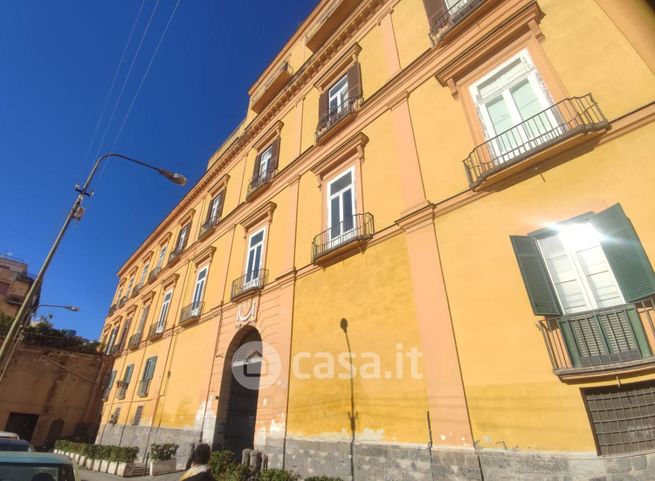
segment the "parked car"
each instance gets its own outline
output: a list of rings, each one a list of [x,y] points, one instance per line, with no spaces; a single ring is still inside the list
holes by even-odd
[[[9,438],[0,438],[0,451],[14,451],[21,452],[19,451],[27,452],[31,452],[35,451],[32,445],[28,442],[24,440],[15,439]]]
[[[0,431],[0,439],[5,439],[3,438],[10,439],[20,439],[18,435],[18,434],[10,432]]]
[[[65,456],[48,453],[22,452],[0,452],[0,481],[81,481],[76,466]]]

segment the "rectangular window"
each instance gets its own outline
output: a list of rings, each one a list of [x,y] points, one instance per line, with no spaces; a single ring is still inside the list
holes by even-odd
[[[132,318],[128,318],[124,324],[121,333],[119,340],[117,344],[119,348],[119,350],[122,350],[127,337],[127,335],[131,326]]]
[[[124,287],[124,283],[121,283],[119,286],[115,300],[115,302],[117,305],[120,301],[121,300]]]
[[[471,95],[475,102],[487,139],[493,139],[489,145],[491,157],[496,163],[502,163],[519,154],[526,152],[563,133],[561,123],[551,108],[552,102],[527,51],[525,50],[490,73],[470,87]]]
[[[123,381],[123,385],[126,386],[130,383],[134,367],[134,364],[129,364],[126,368],[124,374]]]
[[[173,292],[174,291],[170,290],[165,293],[160,313],[157,324],[156,330],[157,334],[163,332],[166,322],[166,318],[169,310],[170,304],[172,297]]]
[[[560,226],[558,234],[536,239],[556,294],[565,314],[569,314],[624,304],[624,300],[614,275],[600,244],[598,233],[592,225],[588,222]]]
[[[144,306],[139,319],[139,322],[135,331],[135,334],[139,334],[140,335],[143,331],[144,326],[148,316],[150,307],[150,303],[145,305]]]
[[[211,201],[210,206],[208,211],[208,215],[207,222],[211,225],[215,225],[218,221],[221,212],[223,193],[220,193],[214,197]]]
[[[156,366],[157,358],[158,357],[154,356],[147,359],[144,368],[138,391],[138,395],[142,397],[146,396],[149,391],[150,384],[154,376]]]
[[[272,162],[273,146],[271,145],[262,152],[260,156],[260,162],[258,170],[258,176],[260,180],[265,180],[267,176],[272,165]]]
[[[343,109],[344,109],[349,97],[348,84],[348,75],[345,75],[337,81],[328,91],[328,107],[330,113],[339,113]]]
[[[168,244],[164,244],[161,248],[156,266],[157,268],[161,268],[162,265],[166,254]]]
[[[583,394],[591,422],[599,454],[604,455],[615,455],[654,450],[655,446],[655,381],[649,381],[644,383],[584,389]]]
[[[116,370],[112,370],[105,378],[105,383],[103,387],[103,389],[102,400],[106,401],[109,397],[109,393],[111,392],[111,389],[115,379],[116,374]]]
[[[128,284],[126,295],[129,298],[131,296],[135,278],[135,277],[134,273],[130,278]]]
[[[118,325],[113,328],[112,327],[111,333],[108,340],[105,352],[105,354],[110,354],[116,340],[116,339],[118,333],[119,327]]]
[[[192,316],[199,315],[204,294],[204,290],[208,271],[208,267],[204,267],[198,272],[193,295]]]
[[[132,420],[132,425],[139,425],[142,415],[143,410],[143,406],[139,405],[136,409],[134,416]]]
[[[190,224],[186,224],[180,231],[177,241],[176,248],[175,247],[176,252],[179,252],[185,248],[188,238],[188,236],[190,228]]]
[[[263,252],[265,229],[261,229],[250,236],[248,244],[248,252],[246,264],[246,287],[255,287],[259,286],[260,280],[260,270],[262,269],[263,259]]]
[[[150,260],[148,260],[144,265],[141,274],[138,285],[141,287],[145,284],[149,270]]]
[[[327,219],[330,241],[333,246],[345,241],[354,236],[354,216],[356,211],[354,189],[354,169],[351,168],[340,176],[328,183],[327,194]]]

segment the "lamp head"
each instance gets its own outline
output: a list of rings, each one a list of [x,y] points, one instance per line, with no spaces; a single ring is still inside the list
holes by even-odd
[[[68,306],[64,306],[70,311],[75,312],[79,312],[80,310],[81,309],[77,306],[72,305]]]
[[[172,172],[166,169],[161,168],[157,170],[161,175],[165,177],[172,182],[177,185],[183,186],[188,182],[185,176],[179,173]]]
[[[348,326],[348,322],[347,319],[343,318],[342,318],[340,322],[340,326],[342,330],[346,333],[347,333]]]

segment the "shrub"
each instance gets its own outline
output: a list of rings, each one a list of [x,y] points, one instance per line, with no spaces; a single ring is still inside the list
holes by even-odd
[[[150,449],[151,460],[156,461],[170,460],[176,453],[179,446],[177,444],[166,443],[162,444],[151,444]]]
[[[303,481],[343,481],[342,478],[325,476],[313,476],[311,477],[305,478],[305,480]]]
[[[212,452],[209,463],[213,476],[217,478],[228,469],[234,464],[234,454],[230,451],[225,450],[219,451]]]
[[[86,447],[86,454],[89,458],[94,459],[99,459],[99,451],[100,445],[90,444]]]
[[[299,481],[300,477],[296,474],[292,472],[286,470],[280,469],[269,469],[263,470],[259,473],[258,481]]]
[[[253,473],[252,473],[248,467],[240,464],[233,463],[228,465],[223,472],[216,477],[216,481],[258,481],[258,477]]]

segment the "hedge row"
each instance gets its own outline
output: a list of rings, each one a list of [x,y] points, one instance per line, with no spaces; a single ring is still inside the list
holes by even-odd
[[[55,442],[54,448],[62,451],[68,453],[80,454],[89,458],[109,461],[130,463],[134,462],[140,449],[136,447],[130,447],[103,445],[99,445],[77,442],[63,440],[59,440]]]

